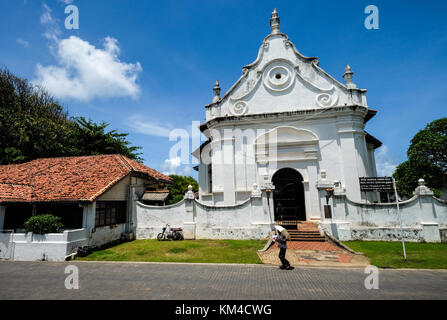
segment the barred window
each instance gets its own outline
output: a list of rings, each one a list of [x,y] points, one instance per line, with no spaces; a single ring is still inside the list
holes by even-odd
[[[106,226],[125,223],[127,214],[126,215],[127,206],[125,201],[98,201],[96,205],[95,226],[97,227]]]

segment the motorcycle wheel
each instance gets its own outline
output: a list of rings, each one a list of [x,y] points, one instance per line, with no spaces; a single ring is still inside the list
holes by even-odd
[[[163,233],[159,233],[157,236],[157,240],[159,241],[163,241],[164,239],[165,238]]]
[[[181,235],[179,233],[175,233],[174,237],[172,238],[175,240],[181,240]]]

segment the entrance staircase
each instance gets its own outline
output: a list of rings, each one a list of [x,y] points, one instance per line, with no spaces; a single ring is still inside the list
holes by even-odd
[[[314,223],[306,221],[302,221],[298,222],[298,229],[289,229],[287,230],[291,237],[290,241],[305,241],[322,242],[326,241],[326,240],[325,236],[320,235],[319,228],[318,230],[318,225]]]

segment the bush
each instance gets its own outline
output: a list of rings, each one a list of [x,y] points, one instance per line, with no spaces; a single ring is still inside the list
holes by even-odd
[[[169,201],[169,205],[170,205],[180,202],[184,197],[184,195],[176,195]]]
[[[58,233],[63,226],[60,218],[49,214],[45,214],[43,215],[39,215],[31,217],[25,222],[24,227],[25,232],[32,232],[37,234],[54,233]]]

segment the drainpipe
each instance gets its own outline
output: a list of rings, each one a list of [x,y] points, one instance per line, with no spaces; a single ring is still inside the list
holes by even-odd
[[[126,230],[126,234],[129,236],[132,231],[133,231],[131,226],[132,222],[133,209],[132,211],[133,205],[133,200],[134,202],[133,195],[133,187],[132,183],[130,184],[129,185],[128,193],[127,210],[127,215]]]

